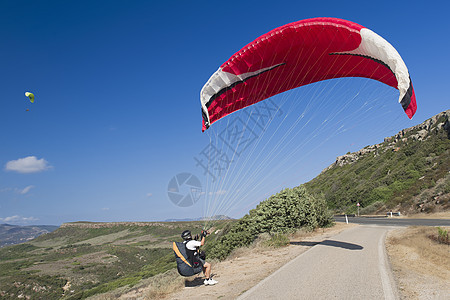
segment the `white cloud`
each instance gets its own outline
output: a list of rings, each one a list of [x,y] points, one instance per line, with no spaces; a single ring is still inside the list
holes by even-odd
[[[227,191],[225,190],[219,190],[215,192],[209,192],[210,197],[211,196],[214,196],[223,195],[227,193]]]
[[[24,217],[17,215],[15,215],[13,216],[2,218],[0,218],[0,222],[11,223],[15,223],[22,224],[40,220],[34,217]]]
[[[33,188],[35,187],[32,185],[30,185],[22,189],[18,189],[18,193],[22,194],[26,194],[27,193]]]
[[[105,207],[104,207],[100,210],[107,211],[111,208]]]
[[[152,193],[148,193],[145,195],[149,198],[153,196],[153,194]]]
[[[51,167],[48,162],[44,159],[43,158],[39,159],[38,159],[34,156],[27,156],[29,157],[21,158],[7,162],[5,166],[5,170],[10,171],[14,171],[20,173],[34,173],[44,171],[50,169]]]

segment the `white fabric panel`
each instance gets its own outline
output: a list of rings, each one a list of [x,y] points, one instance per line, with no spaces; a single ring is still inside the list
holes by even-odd
[[[358,54],[374,58],[384,62],[393,71],[398,83],[398,89],[400,93],[399,98],[399,102],[402,100],[410,85],[409,73],[404,62],[395,48],[383,38],[371,30],[363,27],[360,32],[362,39],[360,46],[355,50],[347,52],[341,52],[339,53],[352,54]]]
[[[242,81],[248,78],[259,74],[276,67],[281,64],[279,64],[265,68],[252,72],[244,73],[239,75],[235,75],[224,71],[220,68],[214,73],[203,87],[200,94],[201,103],[203,110],[207,115],[209,120],[209,116],[207,112],[206,104],[212,96],[221,90],[232,85],[237,82]]]

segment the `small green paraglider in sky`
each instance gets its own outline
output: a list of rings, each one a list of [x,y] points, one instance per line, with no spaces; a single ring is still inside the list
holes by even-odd
[[[25,92],[25,96],[28,97],[31,103],[34,103],[34,94],[30,92]]]

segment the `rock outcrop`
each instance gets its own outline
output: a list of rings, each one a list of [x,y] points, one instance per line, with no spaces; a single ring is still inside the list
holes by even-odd
[[[420,124],[403,130],[393,136],[385,138],[383,143],[378,144],[366,147],[358,151],[340,156],[337,157],[335,162],[323,170],[322,173],[334,167],[341,167],[348,164],[351,164],[357,161],[362,157],[371,153],[375,155],[381,151],[397,151],[400,149],[397,144],[400,142],[407,142],[408,140],[417,141],[425,140],[433,131],[437,132],[443,130],[447,131],[447,135],[450,139],[450,110],[445,111],[440,113]]]

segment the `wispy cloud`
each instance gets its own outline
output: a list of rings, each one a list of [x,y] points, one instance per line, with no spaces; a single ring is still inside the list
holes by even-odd
[[[149,198],[153,196],[153,194],[152,193],[148,193],[145,195]]]
[[[16,160],[12,160],[6,163],[5,168],[6,171],[12,171],[20,173],[34,173],[44,171],[50,169],[51,167],[47,161],[43,158],[39,159],[36,158],[36,156],[29,156],[24,158],[20,158]]]
[[[215,192],[209,192],[209,196],[214,196],[212,195],[216,196],[223,195],[227,193],[227,191],[225,190],[219,190]]]
[[[14,188],[12,187],[0,188],[0,193],[10,193],[10,192],[18,194],[24,195],[30,192],[31,189],[35,187],[34,185],[29,185],[24,188],[20,188],[14,187]]]
[[[30,185],[22,189],[18,189],[18,193],[24,195],[22,194],[26,194],[33,188],[35,187],[32,185]]]
[[[4,217],[6,218],[0,218],[0,222],[11,223],[21,224],[25,224],[39,220],[40,219],[38,219],[34,217],[24,217],[17,215],[13,215],[15,216]]]

